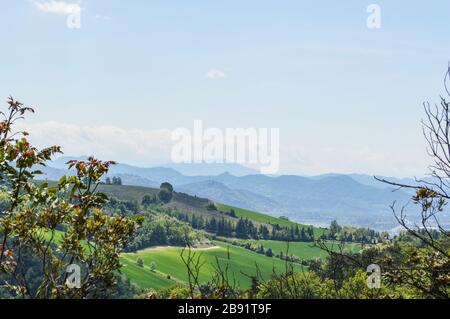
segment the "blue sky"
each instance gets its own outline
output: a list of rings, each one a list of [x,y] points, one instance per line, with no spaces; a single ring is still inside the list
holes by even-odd
[[[428,160],[420,129],[423,100],[437,101],[443,90],[443,78],[450,56],[449,1],[330,1],[197,1],[101,0],[65,1],[64,4],[78,4],[81,8],[81,29],[68,29],[64,12],[46,12],[35,3],[46,4],[52,1],[25,0],[9,1],[1,0],[0,23],[0,62],[0,97],[10,95],[36,106],[37,113],[25,123],[39,145],[62,144],[68,154],[94,154],[144,166],[168,162],[167,131],[179,127],[191,128],[194,120],[201,119],[209,127],[254,127],[281,128],[281,173],[316,174],[329,172],[383,174],[402,176],[424,174]],[[381,29],[366,28],[367,6],[373,2],[381,6]]]

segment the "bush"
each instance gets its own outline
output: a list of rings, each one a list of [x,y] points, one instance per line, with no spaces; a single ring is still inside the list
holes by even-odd
[[[335,298],[334,289],[332,280],[328,279],[324,280],[314,273],[308,272],[310,273],[299,273],[288,276],[284,275],[275,277],[269,281],[261,285],[258,290],[256,297],[264,299],[324,299]]]
[[[147,206],[153,204],[157,204],[158,202],[158,198],[154,195],[145,195],[142,199],[141,203],[143,206]]]

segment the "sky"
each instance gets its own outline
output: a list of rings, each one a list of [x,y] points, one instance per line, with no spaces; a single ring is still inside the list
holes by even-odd
[[[70,155],[95,155],[101,158],[142,166],[153,166],[170,161],[171,131],[180,127],[192,129],[195,120],[202,120],[205,126],[217,128],[280,128],[280,174],[314,175],[332,172],[403,176],[424,175],[429,164],[420,124],[423,117],[422,101],[438,102],[444,91],[443,80],[450,58],[449,1],[367,1],[359,0],[337,1],[191,0],[132,0],[128,1],[112,0],[53,1],[45,0],[0,0],[0,101],[10,95],[36,108],[36,113],[20,124],[31,133],[30,139],[39,146],[58,144]],[[380,28],[372,29],[367,27],[368,7],[376,3],[380,9]],[[79,28],[69,28],[66,21],[79,11]]]

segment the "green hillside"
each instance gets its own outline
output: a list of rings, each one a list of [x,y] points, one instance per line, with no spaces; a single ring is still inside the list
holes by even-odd
[[[223,204],[217,203],[216,205],[219,210],[225,211],[229,211],[233,209],[238,217],[248,218],[253,221],[266,224],[277,224],[281,226],[289,227],[297,225],[306,226],[298,223],[297,223],[284,219],[278,218],[257,212],[252,211]],[[326,230],[323,228],[314,227],[315,236],[321,236]]]
[[[170,247],[166,248],[149,249],[135,253],[127,253],[122,255],[121,261],[123,264],[122,273],[131,280],[131,282],[142,288],[150,288],[157,289],[166,288],[175,285],[180,282],[187,282],[187,272],[180,256],[182,248]],[[250,251],[240,247],[236,247],[225,243],[215,241],[212,243],[218,247],[205,250],[199,250],[195,252],[202,255],[202,260],[207,261],[201,270],[200,279],[203,283],[211,280],[211,274],[214,270],[214,266],[217,259],[223,268],[229,261],[229,275],[234,274],[237,284],[243,288],[249,288],[251,283],[249,278],[244,275],[255,275],[257,264],[264,279],[268,279],[272,273],[274,267],[278,273],[282,273],[285,269],[285,262],[278,259],[264,256]],[[140,267],[135,263],[138,258],[144,259],[144,267]],[[156,272],[152,272],[149,267],[152,262],[157,263]],[[230,261],[227,258],[227,248],[229,249]],[[301,266],[296,266],[296,271],[301,271]],[[169,274],[171,279],[166,279]]]
[[[187,194],[174,192],[173,200],[168,204],[166,206],[186,213],[195,214],[199,216],[208,217],[224,218],[228,220],[232,220],[234,219],[225,214],[221,214],[220,212],[228,212],[233,209],[238,217],[242,217],[251,220],[257,224],[277,224],[286,227],[296,226],[294,225],[305,226],[304,225],[287,220],[274,217],[264,214],[220,203],[216,203],[217,211],[209,211],[206,208],[210,200],[193,196]],[[100,185],[99,190],[111,196],[121,200],[135,201],[139,204],[145,195],[156,195],[160,189],[138,186],[116,185],[104,185]],[[318,237],[324,233],[326,229],[322,228],[314,227],[314,234]]]
[[[232,218],[217,211],[208,211],[206,207],[210,202],[210,200],[197,197],[182,193],[173,192],[173,197],[170,203],[163,205],[169,208],[175,209],[183,213],[194,214],[198,216],[230,219]],[[111,197],[126,201],[134,201],[138,203],[141,203],[143,197],[147,195],[157,195],[160,189],[139,186],[117,185],[110,185],[102,184],[98,189]]]
[[[178,247],[152,247],[140,251],[131,253],[122,253],[121,258],[122,267],[121,273],[133,283],[139,287],[146,289],[152,288],[158,290],[180,284],[186,284],[188,279],[186,268],[180,256],[182,248]],[[264,279],[269,279],[273,271],[274,267],[279,274],[285,271],[286,263],[277,257],[269,257],[241,247],[218,241],[213,241],[214,248],[196,251],[197,254],[201,254],[205,264],[201,270],[200,280],[205,283],[210,281],[217,260],[222,268],[228,263],[227,256],[227,248],[230,252],[229,271],[236,277],[236,283],[243,289],[250,287],[251,281],[246,275],[255,275],[257,264]],[[257,225],[264,224],[269,226],[276,225],[283,227],[308,227],[291,221],[270,216],[264,214],[219,203],[215,203],[217,210],[210,210],[206,208],[211,201],[182,193],[174,192],[172,201],[163,207],[174,209],[182,213],[210,218],[214,217],[218,220],[225,219],[235,222],[242,217],[250,220]],[[136,186],[114,185],[101,185],[100,190],[109,196],[124,201],[133,201],[139,204],[145,195],[157,195],[160,189]],[[317,247],[313,247],[312,243],[300,242],[290,243],[290,253],[302,259],[307,260],[326,257],[326,253]],[[242,242],[250,242],[255,245],[263,245],[266,249],[270,247],[275,254],[286,253],[286,243],[281,241],[267,240],[238,240]],[[314,235],[318,237],[323,234],[326,230],[322,228],[313,227]],[[139,266],[136,262],[138,258],[144,260],[144,266]],[[151,272],[150,267],[152,263],[156,263],[156,269]],[[233,209],[236,217],[227,215]],[[302,267],[296,263],[296,270],[301,271]],[[356,250],[357,244],[351,247]],[[308,270],[304,266],[302,270]]]
[[[328,255],[328,253],[318,247],[314,246],[314,243],[308,242],[289,242],[289,247],[287,242],[278,241],[270,240],[244,240],[234,239],[234,240],[246,243],[248,242],[256,246],[263,245],[265,249],[271,248],[274,254],[278,254],[281,253],[286,254],[287,250],[289,255],[293,255],[304,260],[313,260],[318,258],[325,259]],[[361,244],[353,243],[349,243],[345,245],[344,249],[349,252],[355,253],[359,252],[362,248]],[[328,248],[334,250],[338,250],[338,245],[330,242],[328,245]]]

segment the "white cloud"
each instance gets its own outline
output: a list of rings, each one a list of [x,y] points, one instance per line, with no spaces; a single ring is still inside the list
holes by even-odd
[[[102,15],[98,14],[96,16],[95,14],[95,19],[98,20],[108,21],[112,20],[112,17],[106,15]]]
[[[31,3],[38,9],[43,12],[47,13],[51,13],[65,15],[76,14],[80,13],[82,9],[79,4],[72,3],[68,3],[64,1],[60,1],[52,0],[48,1],[34,0],[30,0]]]
[[[225,78],[226,76],[225,72],[219,69],[213,68],[212,68],[206,73],[206,77],[213,80],[218,79]]]
[[[172,140],[172,130],[166,129],[151,130],[122,128],[115,126],[84,126],[50,121],[38,123],[20,123],[18,129],[30,132],[29,140],[39,148],[55,145],[61,145],[65,154],[75,156],[92,155],[104,160],[115,160],[119,162],[142,166],[152,166],[171,162],[171,151],[176,142]],[[280,174],[299,174],[314,175],[332,172],[337,173],[362,173],[401,177],[422,176],[426,173],[429,160],[423,147],[396,146],[389,147],[354,145],[326,145],[319,143],[303,143],[281,140],[280,151]],[[258,170],[257,166],[247,165]]]
[[[52,145],[57,145],[62,146],[64,153],[68,155],[93,155],[100,159],[109,160],[115,160],[119,162],[145,166],[169,162],[171,149],[173,142],[171,138],[171,131],[166,129],[156,130],[128,129],[112,126],[102,126],[94,127],[55,122],[52,121],[39,123],[20,125],[20,130],[25,130],[30,133],[29,140],[35,145],[40,148],[46,147]]]

